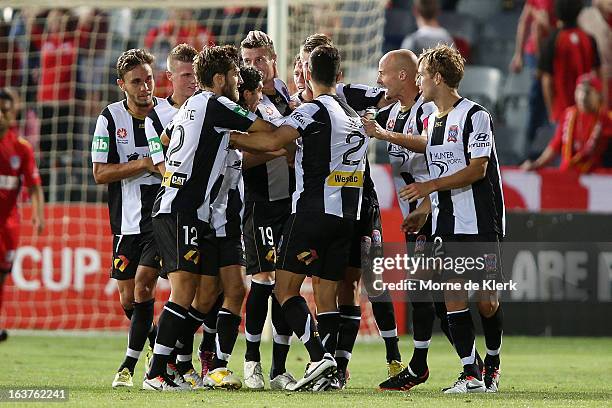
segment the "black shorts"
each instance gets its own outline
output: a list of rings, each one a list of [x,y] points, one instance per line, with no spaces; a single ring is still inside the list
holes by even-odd
[[[114,235],[113,240],[113,262],[111,270],[110,277],[117,280],[125,280],[134,279],[138,265],[141,265],[160,269],[160,258],[153,232],[146,232],[146,233],[131,235]]]
[[[246,252],[246,272],[249,276],[261,272],[271,272],[276,270],[276,262],[278,249],[277,245],[281,237],[284,225],[291,213],[291,199],[287,199],[271,202],[247,202],[245,206],[244,217],[244,240]]]
[[[355,220],[342,218],[332,215],[312,212],[292,214],[285,224],[279,248],[279,255],[277,268],[295,273],[318,277],[329,280],[336,281],[343,279],[345,270],[348,264],[348,258],[355,225]]]
[[[495,280],[499,282],[504,282],[501,258],[500,239],[499,234],[470,234],[434,235],[433,239],[431,256],[443,258],[445,267],[438,273],[441,281],[447,281],[452,279],[480,281],[485,280]],[[452,268],[446,267],[452,264]]]
[[[160,214],[153,218],[153,227],[157,244],[160,250],[162,269],[161,267],[160,277],[167,278],[167,274],[178,270],[185,271],[197,274],[203,274],[202,267],[202,253],[201,248],[204,237],[210,230],[207,224],[197,218],[196,214],[192,215],[181,213],[175,213],[173,214]]]
[[[217,237],[214,230],[206,226],[203,238],[200,242],[200,251],[202,255],[202,265],[201,274],[209,276],[219,276],[219,269],[228,266],[235,265],[246,266],[244,246],[241,236],[237,236]]]
[[[363,202],[359,220],[355,222],[355,227],[351,242],[349,255],[348,266],[356,268],[362,268],[361,249],[362,237],[370,237],[373,242],[379,242],[382,246],[382,224],[379,205],[369,205],[365,206]],[[382,256],[382,254],[372,254],[372,256]]]
[[[410,256],[423,256],[427,254],[431,251],[430,249],[433,239],[431,231],[432,227],[431,221],[431,217],[428,217],[427,221],[421,229],[417,234],[405,234],[407,253]]]

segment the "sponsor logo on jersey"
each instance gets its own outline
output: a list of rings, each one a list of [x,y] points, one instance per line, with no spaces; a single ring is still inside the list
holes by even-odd
[[[154,137],[148,141],[148,146],[151,154],[154,154],[159,153],[163,151],[162,144],[160,138],[156,136]]]
[[[18,170],[20,166],[21,162],[21,161],[20,157],[16,155],[12,155],[10,158],[10,165],[13,170]]]
[[[451,142],[456,143],[457,141],[457,137],[459,133],[459,126],[457,125],[451,125],[449,128],[447,136],[447,142]]]
[[[348,172],[350,171],[333,171],[327,178],[327,185],[334,187],[362,187],[364,179],[364,172],[362,171]]]
[[[126,129],[124,128],[119,128],[116,133],[117,137],[117,143],[122,144],[128,144],[129,142],[127,138],[128,133]]]
[[[267,261],[271,262],[276,263],[277,257],[276,248],[273,248],[269,250],[265,258]]]
[[[15,190],[18,188],[19,184],[19,176],[0,175],[0,189],[9,190]]]
[[[297,255],[297,259],[302,262],[306,264],[307,266],[319,258],[317,253],[315,249],[311,249],[308,251],[304,251]]]
[[[183,173],[176,173],[178,172],[173,173],[167,171],[164,175],[162,186],[176,188],[180,188],[184,185],[187,180],[187,175]]]
[[[241,107],[237,105],[236,105],[233,110],[236,113],[242,116],[247,117],[248,115],[248,111]]]
[[[479,142],[483,142],[488,140],[489,138],[489,134],[487,133],[479,133],[474,136],[474,140],[478,141]]]
[[[403,166],[409,158],[409,154],[407,150],[400,146],[390,143],[388,145],[388,152],[389,156],[394,157],[401,159],[401,166]]]
[[[306,127],[306,123],[302,113],[295,111],[291,114],[291,118],[297,122],[303,127]]]
[[[127,156],[127,161],[133,161],[138,160],[139,156],[140,155],[136,152],[133,153],[128,155]]]
[[[453,164],[462,163],[463,159],[459,157],[455,157],[454,152],[450,151],[444,151],[442,152],[436,152],[430,153],[430,158],[432,162],[435,161],[443,161],[448,164]]]
[[[109,151],[109,137],[107,136],[94,136],[94,138],[92,144],[92,150],[93,152],[102,153],[108,153]]]

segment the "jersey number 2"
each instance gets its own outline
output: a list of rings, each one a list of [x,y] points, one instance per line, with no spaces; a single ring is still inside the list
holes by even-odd
[[[358,152],[365,143],[365,135],[359,132],[350,132],[346,139],[346,143],[349,144],[353,142],[352,139],[354,138],[358,138],[357,145],[349,149],[344,153],[342,163],[346,165],[358,165],[362,159],[356,160],[351,160],[349,156],[354,153]]]

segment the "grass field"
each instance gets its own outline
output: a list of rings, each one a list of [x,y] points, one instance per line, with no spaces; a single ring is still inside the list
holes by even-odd
[[[56,336],[48,334],[34,336],[13,334],[7,342],[0,343],[0,388],[22,387],[65,387],[69,389],[69,402],[52,406],[119,406],[139,407],[212,406],[221,408],[246,407],[395,407],[399,406],[420,407],[470,406],[555,407],[612,406],[612,338],[581,338],[505,337],[502,358],[501,392],[497,394],[451,396],[441,394],[440,389],[451,384],[459,371],[458,359],[443,337],[433,338],[429,361],[431,375],[428,382],[407,393],[377,391],[376,386],[386,375],[383,344],[379,341],[357,344],[350,367],[352,377],[347,390],[323,393],[255,392],[246,390],[234,391],[204,391],[181,393],[166,393],[146,392],[138,389],[143,371],[142,358],[136,370],[134,389],[113,390],[110,386],[114,373],[122,358],[126,340],[120,336]],[[289,356],[288,368],[297,377],[301,376],[306,356],[303,346],[295,341]],[[239,338],[230,367],[242,376],[242,361],[244,350],[244,339]],[[269,366],[271,345],[264,343],[262,353],[265,373]],[[403,337],[401,343],[404,360],[409,359],[411,340]]]

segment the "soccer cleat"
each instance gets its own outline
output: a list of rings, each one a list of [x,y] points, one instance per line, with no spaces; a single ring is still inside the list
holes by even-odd
[[[405,391],[409,390],[415,386],[423,383],[428,379],[429,373],[428,369],[422,376],[418,376],[413,372],[409,366],[395,376],[388,379],[382,382],[379,386],[381,390]]]
[[[288,372],[284,373],[279,375],[274,378],[275,379],[270,380],[270,388],[273,390],[288,390],[295,385],[296,381],[294,377]]]
[[[336,362],[331,355],[327,353],[321,360],[307,364],[305,371],[304,377],[296,382],[295,384],[287,389],[294,391],[300,391],[312,389],[319,379],[324,378],[331,378],[335,373],[337,366]],[[319,384],[320,387],[323,384]]]
[[[167,363],[167,374],[171,380],[183,390],[192,390],[192,385],[188,382],[185,379],[180,373],[174,363]]]
[[[486,392],[485,384],[483,380],[478,380],[476,377],[467,375],[465,372],[461,372],[456,382],[450,387],[443,390],[445,394],[464,393],[482,393]]]
[[[255,390],[262,390],[265,386],[261,363],[253,361],[244,361],[244,384],[247,388]]]
[[[205,387],[202,379],[199,374],[194,370],[196,369],[191,368],[184,374],[183,375],[184,380],[188,383],[189,383],[192,389],[197,389],[206,388],[208,387]]]
[[[348,378],[346,372],[342,370],[338,370],[335,375],[332,379],[330,387],[334,390],[340,390],[345,389],[347,384]]]
[[[401,361],[393,360],[387,363],[387,370],[388,374],[387,378],[391,378],[396,376],[406,368],[406,367]]]
[[[150,379],[146,378],[143,382],[142,389],[144,390],[163,391],[178,392],[186,390],[180,386],[176,383],[167,375],[161,375]]]
[[[112,388],[125,387],[133,387],[133,378],[132,374],[126,366],[121,371],[117,372],[114,379],[112,383]]]
[[[242,387],[242,383],[240,379],[231,371],[225,367],[220,367],[209,372],[203,379],[204,386],[212,388],[239,389]]]
[[[146,374],[149,370],[151,365],[151,361],[153,356],[153,349],[149,346],[147,346],[147,351],[145,355],[145,359],[144,364],[145,362],[145,377],[146,379]]]
[[[310,389],[310,391],[316,392],[329,391],[333,390],[334,388],[334,377],[329,378],[325,377],[321,377],[316,381],[314,383]]]
[[[210,351],[203,351],[205,352],[200,352],[198,353],[200,362],[201,362],[202,367],[201,374],[201,378],[204,378],[208,373],[212,366],[212,364],[214,356],[214,352]]]
[[[492,366],[486,366],[483,373],[483,376],[486,389],[486,392],[494,393],[498,392],[500,376],[500,371],[498,367]]]

